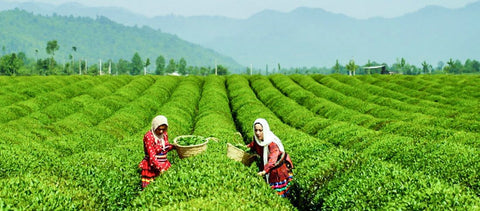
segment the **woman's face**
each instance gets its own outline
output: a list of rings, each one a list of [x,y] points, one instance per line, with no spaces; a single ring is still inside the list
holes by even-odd
[[[258,139],[263,141],[264,138],[263,127],[261,124],[255,124],[255,128],[254,126],[255,130],[255,135],[257,138]]]
[[[162,138],[164,133],[165,132],[166,132],[168,128],[166,125],[161,125],[157,127],[154,132],[155,132],[156,136]]]

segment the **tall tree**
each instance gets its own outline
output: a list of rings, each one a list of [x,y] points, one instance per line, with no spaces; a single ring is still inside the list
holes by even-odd
[[[16,75],[20,67],[23,66],[23,61],[14,53],[10,54],[8,54],[1,57],[0,60],[0,74],[3,75]]]
[[[176,64],[174,59],[170,59],[168,65],[166,67],[166,73],[171,73],[175,72],[177,68],[176,69]]]
[[[48,41],[47,44],[46,50],[47,54],[52,55],[50,64],[50,68],[53,69],[53,65],[54,61],[55,51],[59,50],[60,46],[58,44],[57,40],[50,40],[52,41]]]
[[[37,49],[35,49],[35,58],[36,56],[35,60],[36,58],[35,62],[39,61],[38,60],[38,54],[39,50]]]
[[[146,76],[147,68],[151,63],[149,58],[148,57],[145,63],[144,72],[144,76],[145,74]]]
[[[179,74],[184,75],[188,74],[187,73],[186,69],[187,65],[187,64],[186,60],[182,57],[179,61],[177,67]]]
[[[36,64],[36,69],[40,75],[53,75],[57,73],[52,69],[50,69],[51,63],[54,62],[53,66],[54,65],[56,65],[55,61],[53,61],[50,59],[39,59]]]
[[[335,66],[333,67],[334,71],[334,73],[340,73],[341,65],[340,66],[339,62],[337,58]]]
[[[227,75],[228,73],[228,69],[225,67],[221,65],[217,65],[217,75]]]
[[[69,74],[74,72],[74,67],[73,63],[74,65],[73,60],[73,55],[71,54],[69,54],[68,57],[70,61],[70,64],[65,64],[67,65],[68,73]]]
[[[119,60],[116,66],[116,72],[117,76],[119,74],[129,74],[130,70],[129,72],[129,68],[130,64],[129,61],[123,59],[119,59]]]
[[[139,75],[144,66],[143,62],[138,52],[136,52],[132,58],[131,63],[131,75]]]
[[[405,71],[406,64],[406,60],[402,57],[399,64],[400,69],[402,73],[405,73],[406,69]]]
[[[72,55],[72,67],[74,70],[75,58],[74,54],[72,54]],[[77,47],[76,46],[72,46],[72,49],[75,54],[77,50]],[[79,72],[80,74],[80,69]]]
[[[451,57],[448,62],[447,60],[447,66],[444,67],[444,72],[448,74],[449,73],[453,73],[455,70],[455,63]]]
[[[432,66],[425,61],[423,61],[421,65],[422,65],[422,69],[424,74],[428,74],[426,73],[430,74],[431,72],[431,68]]]
[[[200,72],[199,70],[200,75],[204,76],[209,74],[209,70],[210,72],[209,68],[205,67],[201,66],[203,67],[200,67]]]
[[[52,57],[55,56],[55,51],[59,50],[60,46],[58,44],[57,40],[51,40],[53,41],[48,41],[47,44],[46,50],[47,54],[52,55]]]
[[[464,72],[474,73],[476,72],[480,72],[480,65],[479,61],[475,60],[473,60],[467,59],[464,66],[465,70]]]
[[[348,64],[347,63],[346,67],[349,71],[349,75],[353,75],[351,74],[355,75],[355,72],[358,67],[358,65],[356,65],[353,59],[351,60],[350,60]]]
[[[156,67],[155,74],[160,75],[164,75],[165,73],[165,62],[166,64],[165,58],[161,55],[156,58]]]

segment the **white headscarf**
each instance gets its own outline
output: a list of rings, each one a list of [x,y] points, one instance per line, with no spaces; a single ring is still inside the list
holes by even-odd
[[[163,137],[158,137],[155,132],[155,129],[162,125],[166,125],[168,128],[168,122],[166,117],[162,115],[158,115],[160,116],[156,116],[152,121],[152,124],[151,131],[155,140],[156,143],[161,142],[163,150],[165,147],[165,141]]]
[[[268,145],[273,142],[278,146],[278,147],[281,152],[284,152],[284,148],[282,143],[280,139],[271,131],[269,126],[266,120],[262,118],[259,118],[254,121],[253,128],[255,132],[255,125],[258,124],[262,125],[263,129],[263,141],[258,139],[256,135],[254,135],[255,140],[257,144],[263,147],[263,163],[265,166],[268,162],[268,152],[269,154]]]

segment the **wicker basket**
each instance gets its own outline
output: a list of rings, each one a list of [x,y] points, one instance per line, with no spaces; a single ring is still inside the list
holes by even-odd
[[[181,159],[192,156],[197,155],[203,152],[204,151],[206,151],[207,147],[208,139],[205,139],[205,142],[201,144],[185,146],[182,146],[177,143],[179,138],[194,137],[199,137],[204,138],[200,136],[188,135],[184,135],[182,136],[177,136],[174,140],[174,144],[176,148],[176,150],[178,154]]]
[[[227,156],[232,159],[243,163],[244,165],[249,166],[253,163],[258,156],[259,155],[248,153],[240,149],[229,143],[227,143]]]

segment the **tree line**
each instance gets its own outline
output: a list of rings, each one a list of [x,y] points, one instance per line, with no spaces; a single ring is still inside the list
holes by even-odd
[[[49,57],[45,58],[38,58],[38,49],[35,50],[35,58],[28,58],[24,52],[12,53],[6,54],[4,45],[2,48],[2,55],[0,58],[0,75],[5,75],[9,76],[18,75],[99,75],[107,74],[114,75],[144,75],[148,74],[163,75],[171,74],[184,75],[207,75],[211,74],[224,75],[230,74],[228,68],[221,65],[215,65],[214,67],[196,66],[189,66],[183,57],[178,60],[172,58],[167,60],[162,54],[155,59],[153,68],[148,68],[153,65],[149,57],[144,60],[137,51],[130,60],[120,59],[116,62],[111,59],[94,61],[89,61],[77,55],[78,47],[72,45],[71,52],[68,57],[68,61],[58,62],[55,58],[55,52],[61,49],[56,39],[47,42],[45,50]],[[315,73],[326,74],[332,74],[332,73],[353,75],[378,74],[404,74],[408,75],[431,74],[463,74],[480,73],[480,62],[476,60],[468,59],[463,63],[459,60],[450,59],[445,63],[441,61],[434,67],[425,61],[421,63],[421,68],[408,63],[404,58],[400,58],[390,66],[385,63],[380,63],[368,61],[365,65],[361,66],[357,65],[353,59],[344,65],[340,64],[337,60],[335,65],[331,68],[323,67],[321,68],[317,67],[283,68],[278,63],[272,70],[267,64],[264,70],[258,69],[247,68],[245,74],[259,74],[266,75],[278,73],[287,74],[311,74]]]
[[[286,74],[343,74],[352,75],[383,74],[400,74],[409,75],[432,74],[476,74],[480,73],[480,62],[473,59],[468,59],[463,63],[459,60],[449,59],[447,62],[439,61],[435,67],[424,60],[419,67],[406,62],[405,58],[401,58],[391,65],[385,63],[381,63],[369,61],[362,66],[358,65],[353,59],[343,65],[337,60],[335,65],[331,67],[298,67],[282,68],[280,64],[275,65],[274,69],[266,65],[265,69],[256,69],[248,67],[246,69],[245,74],[255,74],[268,75],[277,73]]]
[[[89,61],[77,55],[78,47],[72,45],[72,52],[68,57],[69,61],[58,62],[55,58],[55,53],[60,47],[56,39],[47,42],[45,50],[48,56],[47,58],[38,58],[38,49],[35,50],[35,58],[30,58],[23,52],[5,54],[4,49],[0,61],[0,75],[14,76],[17,75],[102,75],[106,74],[115,75],[144,75],[148,74],[163,75],[171,74],[184,75],[208,75],[210,74],[225,75],[229,73],[228,68],[221,65],[216,65],[215,67],[193,66],[189,66],[183,57],[178,60],[172,58],[168,60],[163,55],[159,55],[154,62],[155,64],[153,69],[148,68],[153,65],[150,58],[143,59],[137,51],[130,60],[120,59],[116,62],[111,59],[94,61]]]

